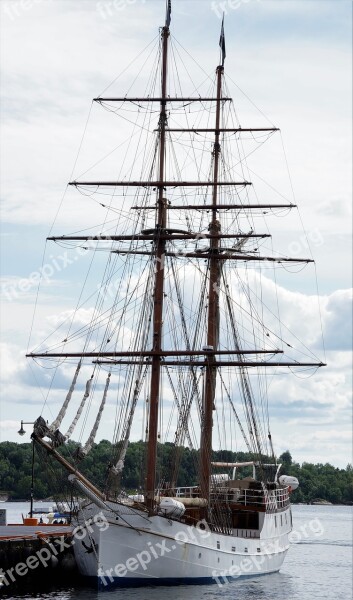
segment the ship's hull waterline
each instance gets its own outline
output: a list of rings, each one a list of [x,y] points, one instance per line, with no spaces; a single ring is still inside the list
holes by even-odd
[[[115,504],[114,513],[100,510],[92,504],[80,512],[78,520],[81,527],[75,537],[74,551],[79,571],[84,576],[95,580],[99,587],[153,585],[208,584],[212,583],[223,585],[230,581],[244,577],[263,575],[279,571],[289,546],[288,538],[291,528],[291,516],[289,507],[279,515],[265,514],[260,537],[242,537],[210,531],[203,521],[193,526],[158,515],[148,518],[144,512],[136,510],[132,511],[124,507],[120,509]],[[255,535],[254,531],[249,530],[242,535]]]

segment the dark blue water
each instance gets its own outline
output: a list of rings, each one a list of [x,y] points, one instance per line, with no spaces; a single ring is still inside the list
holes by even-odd
[[[82,585],[60,586],[56,583],[51,586],[47,584],[42,586],[38,583],[26,586],[11,594],[8,589],[1,588],[0,596],[4,598],[24,598],[28,600],[36,598],[59,600],[102,600],[164,600],[169,597],[175,600],[319,600],[350,600],[352,596],[352,508],[341,506],[293,506],[294,530],[291,535],[292,544],[280,573],[254,578],[235,581],[221,587],[216,585],[198,586],[183,586],[171,588],[159,587],[114,590],[98,592]]]

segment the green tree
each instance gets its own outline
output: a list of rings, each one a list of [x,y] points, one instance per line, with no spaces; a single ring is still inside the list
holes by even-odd
[[[300,487],[292,493],[292,502],[309,502],[318,497],[334,503],[353,503],[353,468],[350,463],[346,469],[340,469],[327,463],[314,464],[305,462],[301,465],[293,461],[290,451],[286,450],[278,459],[282,464],[281,473],[298,477]],[[9,491],[11,499],[29,499],[31,480],[32,444],[18,444],[11,442],[1,442],[0,447],[0,489]],[[176,457],[180,457],[180,465],[177,482],[178,486],[196,485],[198,481],[197,469],[199,461],[199,454],[197,450],[182,447],[176,448],[172,443],[158,444],[158,466],[157,473],[160,480],[167,480],[171,468],[175,463]],[[35,476],[34,495],[38,500],[51,496],[61,496],[65,494],[70,497],[71,489],[68,484],[67,474],[59,464],[51,460],[45,451],[38,447],[35,458]],[[117,450],[108,440],[103,440],[94,446],[86,458],[78,464],[78,469],[99,488],[104,489],[107,479],[109,463],[116,461]],[[128,490],[143,488],[145,479],[145,441],[131,442],[128,448],[122,478],[122,485]],[[213,453],[213,460],[231,462],[252,460],[251,454],[242,452],[234,453],[228,450],[222,450]],[[59,450],[65,457],[75,462],[75,453],[79,445],[75,442],[70,442]],[[241,476],[251,475],[251,470],[242,469]]]
[[[292,458],[291,454],[288,449],[280,455],[279,460],[278,458],[279,463],[282,463],[282,470],[287,471],[289,471],[291,467],[292,463]]]

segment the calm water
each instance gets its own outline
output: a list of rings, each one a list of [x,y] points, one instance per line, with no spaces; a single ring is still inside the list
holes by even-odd
[[[38,582],[35,587],[11,594],[2,588],[0,596],[7,599],[11,598],[67,600],[97,600],[164,600],[168,596],[176,600],[312,600],[325,598],[327,600],[350,600],[352,596],[352,508],[340,506],[293,506],[294,531],[292,535],[292,544],[280,573],[255,578],[235,581],[220,588],[216,585],[198,586],[182,586],[173,588],[157,587],[117,590],[97,592],[87,587],[71,586],[40,589]],[[28,506],[21,504],[2,504],[0,508],[8,508],[8,520],[19,520],[20,515],[28,510]]]

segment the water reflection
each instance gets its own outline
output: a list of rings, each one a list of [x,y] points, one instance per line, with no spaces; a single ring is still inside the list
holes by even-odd
[[[96,592],[96,590],[72,581],[63,586],[58,577],[50,582],[38,581],[27,582],[25,587],[16,589],[0,588],[0,598],[6,600],[22,599],[31,600],[40,599],[49,600],[165,600],[171,598],[175,600],[282,600],[286,598],[293,600],[321,600],[323,596],[327,600],[346,600],[350,597],[352,576],[351,565],[351,522],[352,516],[350,507],[325,507],[293,506],[295,528],[299,531],[314,519],[319,520],[322,526],[322,535],[316,536],[308,528],[309,535],[292,545],[282,569],[280,573],[235,581],[221,587],[216,585],[168,587],[124,588]]]
[[[270,575],[234,581],[220,586],[216,585],[178,586],[174,587],[154,586],[139,588],[118,588],[99,591],[85,585],[78,585],[60,588],[57,584],[52,586],[41,587],[37,590],[32,587],[31,592],[27,589],[19,589],[14,593],[4,587],[0,593],[1,598],[10,600],[18,598],[29,600],[40,598],[44,600],[149,600],[163,600],[167,597],[172,595],[174,600],[220,600],[234,600],[234,598],[242,598],[242,600],[270,600],[283,597],[283,589],[286,589],[286,597],[293,599],[297,597],[291,584],[291,576],[279,573]]]

